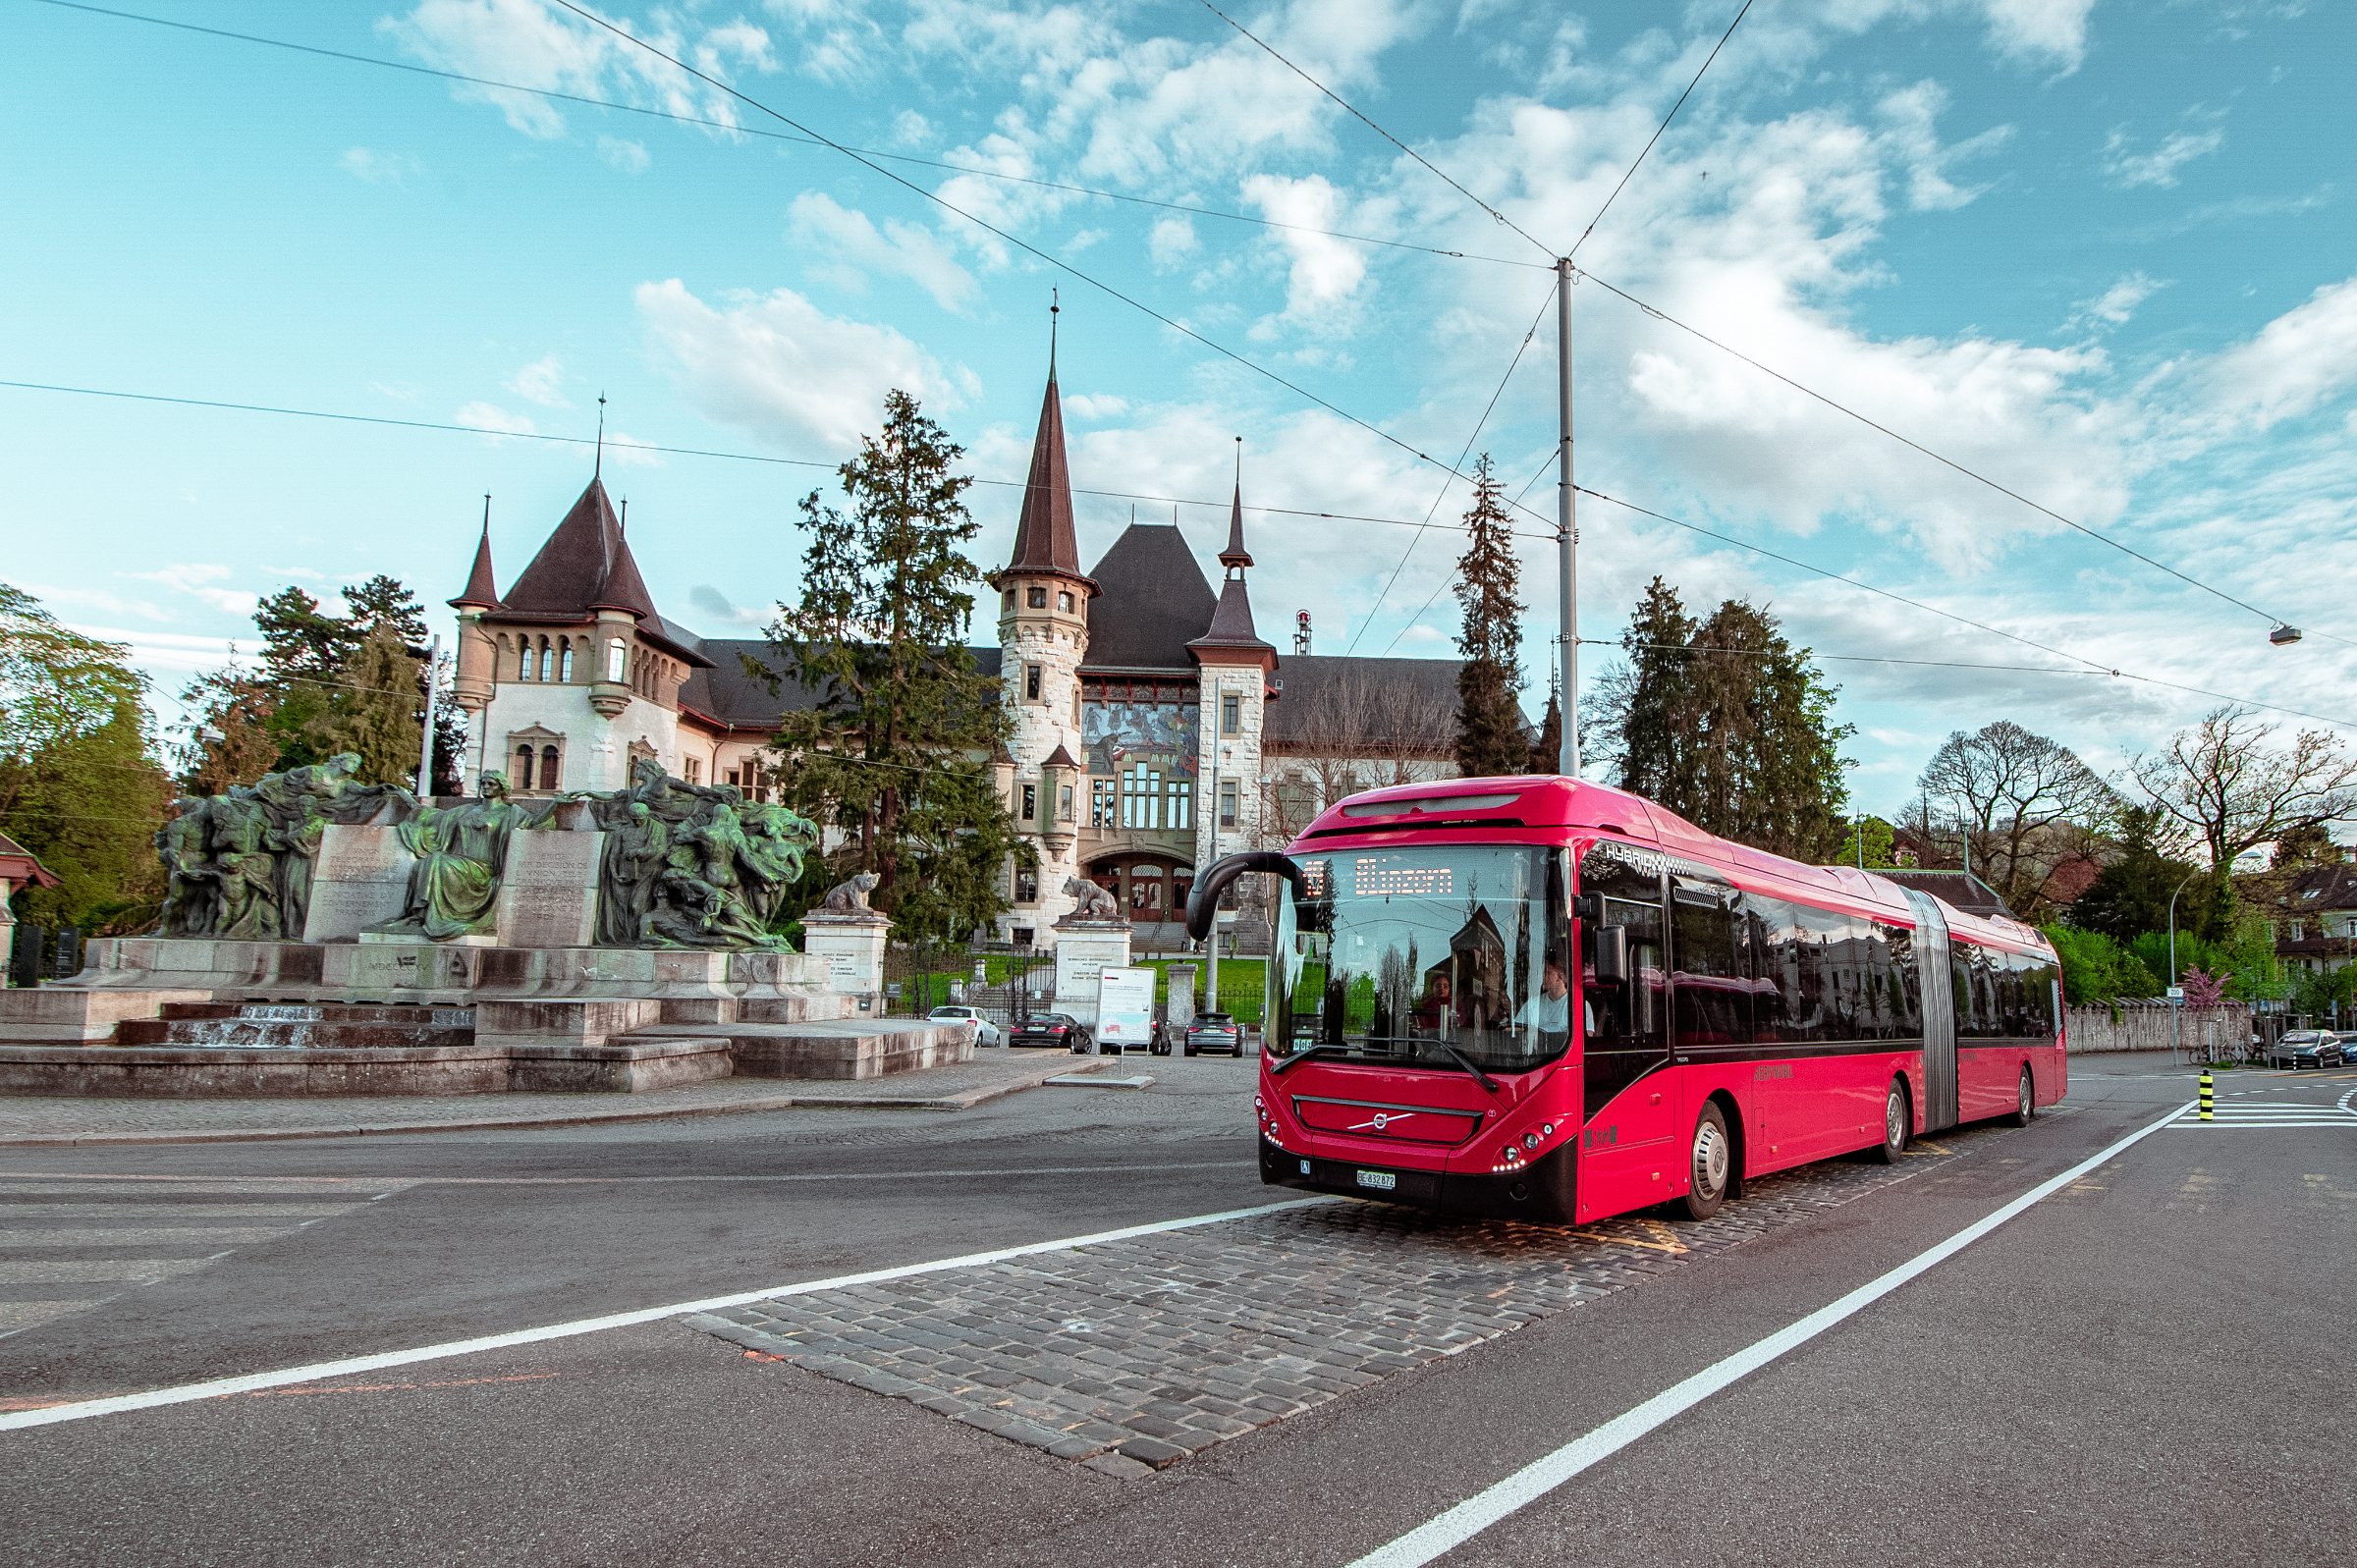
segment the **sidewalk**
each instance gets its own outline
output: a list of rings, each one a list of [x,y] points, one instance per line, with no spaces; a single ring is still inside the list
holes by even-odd
[[[805,1108],[960,1110],[1039,1085],[1050,1078],[1114,1065],[1118,1058],[1076,1058],[1065,1052],[984,1050],[970,1062],[861,1081],[803,1081],[729,1078],[637,1095],[569,1094],[273,1099],[269,1100],[0,1099],[0,1148],[245,1141],[575,1126]]]

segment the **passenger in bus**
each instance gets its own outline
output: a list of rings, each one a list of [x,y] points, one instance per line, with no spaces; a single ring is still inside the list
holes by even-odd
[[[1545,961],[1540,994],[1530,999],[1515,1015],[1514,1026],[1518,1029],[1535,1026],[1540,1033],[1542,1049],[1557,1052],[1566,1044],[1569,1025],[1567,976],[1560,959],[1550,957]]]

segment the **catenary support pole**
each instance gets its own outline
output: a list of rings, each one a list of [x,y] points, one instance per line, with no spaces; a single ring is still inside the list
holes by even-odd
[[[431,640],[427,661],[425,705],[416,794],[420,802],[429,801],[432,794],[432,761],[436,723],[440,638],[437,633]]]
[[[1559,710],[1562,719],[1558,770],[1564,775],[1576,777],[1580,771],[1577,706],[1576,524],[1572,438],[1572,343],[1569,299],[1573,273],[1567,256],[1558,261],[1560,478],[1559,485],[1559,622],[1561,645]]]

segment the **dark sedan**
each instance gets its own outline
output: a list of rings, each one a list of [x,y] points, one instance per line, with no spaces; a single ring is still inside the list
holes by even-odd
[[[2296,1070],[2306,1067],[2337,1066],[2344,1064],[2345,1054],[2338,1036],[2327,1031],[2302,1030],[2286,1033],[2270,1051],[2270,1065],[2284,1066]]]
[[[1183,1046],[1184,1054],[1191,1057],[1205,1052],[1223,1052],[1241,1057],[1244,1054],[1243,1031],[1233,1015],[1221,1012],[1198,1013],[1186,1027]]]
[[[1014,1028],[1009,1044],[1016,1048],[1065,1048],[1083,1054],[1090,1049],[1090,1037],[1085,1027],[1069,1015],[1052,1012],[1036,1014],[1024,1019]]]

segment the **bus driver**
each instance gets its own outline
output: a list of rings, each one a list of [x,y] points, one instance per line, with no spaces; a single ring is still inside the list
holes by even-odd
[[[1545,961],[1540,995],[1531,998],[1515,1015],[1514,1027],[1535,1026],[1540,1033],[1543,1049],[1558,1051],[1565,1044],[1569,1026],[1567,975],[1560,959],[1551,956]]]

